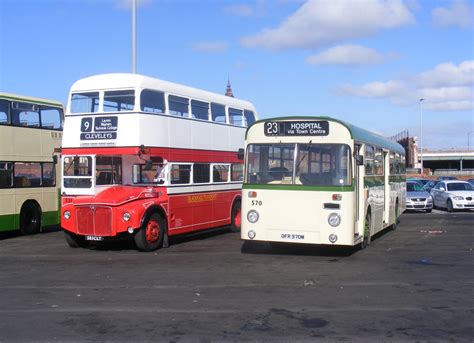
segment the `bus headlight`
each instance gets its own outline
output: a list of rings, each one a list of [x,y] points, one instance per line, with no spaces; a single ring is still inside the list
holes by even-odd
[[[70,211],[65,211],[63,214],[64,218],[67,220],[69,220],[71,216],[71,215]]]
[[[341,221],[341,217],[336,213],[331,213],[328,218],[328,222],[331,226],[335,227],[339,225]]]
[[[126,213],[123,213],[122,217],[123,221],[128,222],[130,220],[131,216],[128,212],[124,212]]]
[[[247,214],[247,218],[250,223],[256,223],[258,221],[259,217],[259,216],[258,212],[254,210],[250,210]]]

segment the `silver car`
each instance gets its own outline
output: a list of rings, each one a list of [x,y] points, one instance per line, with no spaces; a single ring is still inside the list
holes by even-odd
[[[407,181],[406,184],[407,189],[406,200],[406,210],[424,210],[428,213],[432,211],[433,205],[433,200],[430,194],[424,190],[420,183],[416,181]]]
[[[446,208],[449,212],[453,212],[454,210],[469,209],[474,209],[474,188],[469,182],[454,180],[442,180],[430,191],[433,198],[435,207],[439,207]]]

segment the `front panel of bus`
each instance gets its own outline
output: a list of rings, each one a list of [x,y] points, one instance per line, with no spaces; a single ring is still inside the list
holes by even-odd
[[[251,127],[247,133],[245,172],[242,201],[242,226],[241,237],[245,240],[323,244],[353,245],[356,237],[355,192],[352,155],[353,144],[349,130],[339,123],[325,120],[289,120],[283,121],[260,122]]]

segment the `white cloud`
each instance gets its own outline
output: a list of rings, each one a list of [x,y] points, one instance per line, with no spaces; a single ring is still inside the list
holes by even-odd
[[[371,98],[387,99],[392,103],[398,106],[410,106],[418,103],[419,98],[424,98],[424,109],[432,111],[462,111],[474,109],[474,85],[473,72],[474,60],[465,61],[456,66],[452,63],[444,63],[437,66],[433,69],[411,77],[410,79],[398,80],[390,80],[386,82],[373,82],[362,85],[341,85],[337,90],[338,94],[358,97]]]
[[[388,98],[396,96],[402,93],[404,88],[402,83],[398,81],[391,80],[386,82],[376,82],[368,83],[364,85],[360,86],[348,85],[343,85],[339,87],[338,91],[340,94],[354,96],[358,97],[375,98]]]
[[[347,44],[349,45],[341,45],[333,47],[318,54],[310,56],[306,59],[306,63],[318,65],[364,65],[381,63],[384,59],[384,56],[380,53],[373,49],[357,45]]]
[[[266,11],[266,7],[265,0],[257,0],[255,4],[239,4],[231,5],[224,7],[224,11],[226,14],[245,17],[250,17],[262,15]]]
[[[472,84],[474,81],[474,60],[461,62],[458,66],[452,63],[443,63],[438,65],[432,70],[420,74],[418,79],[419,84],[426,87],[447,85],[450,86],[460,86]]]
[[[193,46],[193,50],[200,52],[213,53],[222,53],[228,50],[228,43],[223,41],[216,41],[214,42],[199,42],[194,44]]]
[[[309,0],[275,29],[265,29],[256,35],[244,37],[241,41],[242,46],[250,48],[259,47],[274,50],[280,50],[296,48],[317,48],[323,45],[338,42],[344,40],[369,36],[382,29],[388,29],[410,24],[415,22],[413,15],[401,0],[370,0],[358,1],[336,0],[327,1],[321,0]]]
[[[473,22],[473,13],[472,9],[466,1],[456,0],[452,2],[450,7],[438,7],[432,10],[432,19],[434,24],[438,26],[458,26],[462,28],[472,28]]]

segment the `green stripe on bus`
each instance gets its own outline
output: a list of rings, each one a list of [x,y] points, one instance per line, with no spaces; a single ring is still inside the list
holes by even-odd
[[[344,192],[349,192],[354,191],[354,186],[318,186],[296,185],[291,185],[277,184],[279,185],[271,184],[244,184],[242,189],[254,189],[271,190],[294,191],[321,191]]]
[[[11,214],[7,215],[0,215],[0,232],[5,231],[15,230],[19,229],[18,224],[18,214]]]
[[[7,215],[0,215],[0,232],[4,231],[8,231],[19,230],[19,214],[9,214]],[[59,211],[49,211],[42,213],[42,226],[56,225],[59,224]]]
[[[394,176],[389,176],[389,182],[406,182],[406,176],[404,175],[392,175]]]
[[[384,185],[384,177],[383,175],[381,176],[365,176],[364,179],[364,188],[369,188],[373,187],[382,186]]]

